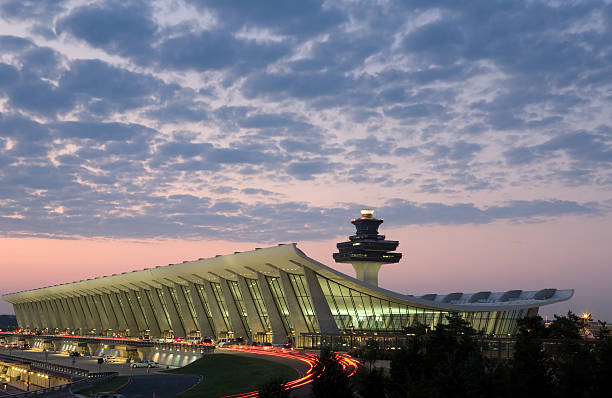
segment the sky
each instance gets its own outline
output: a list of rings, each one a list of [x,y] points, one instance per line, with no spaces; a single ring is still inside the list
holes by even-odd
[[[405,294],[576,288],[572,301],[540,309],[543,316],[572,311],[593,313],[595,319],[612,320],[612,73],[612,4],[608,1],[317,1],[217,1],[195,0],[125,1],[2,0],[0,8],[0,294],[293,241],[311,257],[351,275],[352,266],[332,263],[336,243],[354,232],[349,220],[368,207],[385,220],[380,231],[401,244],[402,262],[382,268],[379,285]],[[12,313],[10,304],[0,301],[0,313]]]

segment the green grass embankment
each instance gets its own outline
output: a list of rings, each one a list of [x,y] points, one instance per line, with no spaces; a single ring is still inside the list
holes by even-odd
[[[275,362],[263,359],[227,354],[215,354],[206,356],[182,368],[166,371],[171,373],[202,375],[203,379],[200,383],[191,389],[175,396],[174,398],[212,398],[252,391],[271,379],[280,377],[289,380],[294,379],[298,376],[296,370],[288,366]]]

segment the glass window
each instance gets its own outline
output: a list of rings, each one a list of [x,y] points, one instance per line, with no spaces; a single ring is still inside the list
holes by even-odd
[[[246,278],[246,283],[257,311],[260,320],[266,332],[267,331],[271,331],[271,328],[267,312],[260,289],[258,283],[257,279],[250,279]]]
[[[239,289],[238,282],[230,280],[227,281],[233,299],[236,304],[243,326],[246,331],[250,335],[251,329],[249,324],[247,315],[246,308],[242,295]]]
[[[293,334],[294,330],[291,318],[290,317],[287,304],[286,299],[280,285],[279,278],[266,276],[270,289],[279,313],[280,313],[283,324],[288,334]]]
[[[201,302],[204,309],[204,311],[208,319],[209,325],[211,326],[211,330],[215,331],[216,330],[214,324],[212,315],[211,311],[206,295],[205,291],[204,286],[197,284],[196,285],[196,289]]]
[[[161,326],[157,318],[157,313],[156,315],[155,310],[152,310],[156,307],[153,304],[153,300],[151,295],[151,291],[147,290],[144,290],[145,294],[145,297],[148,303],[149,307],[150,309],[151,307],[151,312],[154,318],[154,321],[156,324]]]
[[[198,325],[198,319],[192,299],[190,293],[190,288],[187,286],[183,286],[181,285],[182,292],[185,298],[191,316],[194,322],[194,324]]]
[[[305,320],[309,332],[311,333],[319,331],[318,324],[313,308],[310,296],[306,289],[306,283],[304,275],[294,274],[288,274],[293,289],[298,301],[300,308]]]
[[[141,292],[135,291],[134,293],[137,299],[138,307],[139,305],[140,312],[143,316],[146,326],[147,329],[150,329],[150,323],[145,310],[144,311],[144,307],[140,293]]]
[[[173,329],[173,327],[169,314],[163,290],[159,288],[154,289],[156,290],[157,294],[162,306],[164,315],[170,328]]]
[[[126,318],[125,308],[121,298],[120,294],[115,292],[114,295],[119,304],[120,312],[122,316],[127,328],[129,329],[129,326],[127,322],[127,316]]]
[[[226,327],[226,331],[232,331],[231,324],[230,322],[225,300],[222,293],[221,287],[219,283],[210,282],[213,291],[218,304],[221,311],[222,317]]]
[[[189,332],[185,326],[185,321],[179,303],[176,290],[175,291],[174,287],[168,286],[168,289],[170,293],[171,299],[172,302],[175,308],[180,322],[183,328],[186,332],[186,333],[190,333]]]
[[[128,305],[132,315],[134,320],[136,321],[136,324],[138,324],[136,320],[137,320],[135,307],[130,296],[129,292],[127,292],[126,291],[125,296],[127,299]],[[134,331],[137,332],[139,331]]]

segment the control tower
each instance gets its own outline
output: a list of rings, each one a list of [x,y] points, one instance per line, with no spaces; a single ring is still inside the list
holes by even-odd
[[[361,217],[358,219],[352,219],[351,222],[356,228],[356,234],[349,237],[349,241],[337,243],[338,253],[333,254],[335,261],[339,263],[351,263],[356,271],[356,278],[367,283],[378,286],[378,273],[380,268],[383,264],[396,263],[401,259],[402,253],[393,252],[397,247],[399,243],[398,241],[385,240],[385,235],[378,235],[378,229],[383,220],[374,218],[374,210],[361,210]]]

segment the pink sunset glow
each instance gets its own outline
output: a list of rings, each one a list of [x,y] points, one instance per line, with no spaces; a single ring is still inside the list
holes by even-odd
[[[571,309],[575,312],[588,312],[598,319],[612,319],[612,314],[605,299],[609,293],[611,246],[606,244],[606,236],[612,236],[611,220],[568,218],[552,222],[529,224],[494,224],[479,226],[418,226],[400,229],[392,228],[392,220],[387,220],[380,230],[389,238],[401,241],[398,250],[404,253],[400,263],[383,267],[380,274],[380,286],[406,294],[448,293],[456,291],[471,292],[482,290],[503,291],[513,289],[534,290],[551,287],[577,289],[574,298],[568,302],[542,308],[541,315],[551,317],[554,313],[562,314]],[[164,240],[101,240],[87,239],[69,240],[20,238],[0,240],[0,249],[3,254],[0,264],[1,270],[19,270],[19,272],[3,272],[0,287],[0,294],[24,290],[184,261],[264,247],[266,243],[215,241]],[[355,276],[351,265],[334,263],[331,254],[335,249],[335,243],[346,237],[339,236],[331,240],[298,242],[298,247],[311,257],[342,272]],[[4,302],[0,304],[0,313],[12,313],[12,307]],[[348,220],[345,226],[347,235],[353,232]]]

